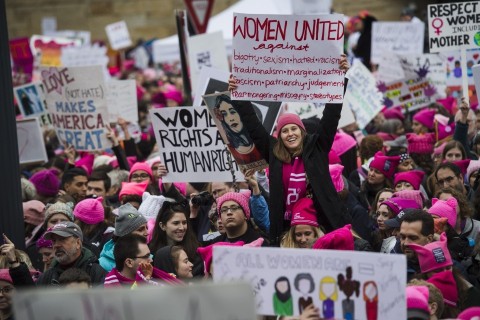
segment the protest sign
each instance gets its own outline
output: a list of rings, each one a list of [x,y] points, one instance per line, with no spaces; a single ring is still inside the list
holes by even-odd
[[[31,163],[36,163],[40,162],[44,163],[48,161],[48,159],[45,147],[43,136],[38,119],[36,118],[28,118],[30,119],[17,120],[16,124],[17,128],[17,139],[19,156],[20,164]]]
[[[376,64],[380,62],[381,56],[383,51],[395,52],[397,54],[419,54],[423,53],[424,39],[424,31],[425,27],[423,23],[397,22],[374,22],[372,28],[372,37],[371,62]]]
[[[460,50],[458,50],[447,52],[440,53],[443,55],[447,65],[447,86],[462,86],[462,78],[464,74],[467,76],[468,85],[473,85],[474,83],[472,69],[474,65],[480,64],[480,49],[474,49],[470,50],[466,50],[466,73],[464,73],[461,67],[463,63]]]
[[[135,80],[112,80],[107,82],[107,99],[109,119],[109,123],[117,122],[119,117],[121,117],[128,122],[134,123],[138,123],[138,111],[136,89],[136,84]]]
[[[246,127],[237,110],[238,106],[230,99],[230,94],[227,90],[226,92],[217,93],[203,96],[204,100],[225,144],[243,173],[247,170],[259,171],[268,167],[267,163],[254,143]]]
[[[320,103],[339,103],[343,102],[344,73],[339,69],[340,55],[342,51],[344,31],[343,15],[258,15],[238,14],[234,13],[232,70],[239,83],[238,89],[232,93],[232,98],[238,100],[319,102]]]
[[[477,94],[477,99],[480,92],[480,65],[477,65],[473,67],[472,70],[475,86],[475,87]]]
[[[428,79],[424,78],[417,78],[413,79],[404,79],[388,83],[377,83],[378,90],[384,95],[383,104],[388,108],[397,106],[401,106],[405,112],[413,111],[430,104],[436,101],[437,93],[437,89],[432,85]]]
[[[25,117],[32,116],[38,116],[46,112],[45,102],[45,98],[43,90],[41,87],[41,83],[37,82],[33,82],[22,86],[14,87],[14,95],[17,102],[22,115]]]
[[[308,14],[328,14],[331,12],[332,4],[332,0],[291,0],[292,13],[295,15]]]
[[[56,37],[60,37],[75,40],[80,40],[80,44],[84,46],[86,45],[90,45],[91,41],[91,32],[89,31],[73,30],[56,30],[43,34],[50,36]]]
[[[166,286],[162,285],[154,286],[137,286],[134,290],[97,288],[85,290],[81,289],[51,289],[19,290],[13,297],[13,308],[16,320],[69,319],[69,320],[102,319],[128,320],[143,319],[195,319],[224,320],[228,319],[249,320],[256,320],[254,301],[249,285],[242,283],[229,283],[227,284],[208,284],[181,286]]]
[[[385,51],[381,53],[381,55],[378,64],[378,69],[375,75],[377,81],[388,82],[396,81],[405,78],[405,74],[403,69],[400,63],[400,58],[396,54],[392,52]]]
[[[12,81],[14,86],[19,86],[32,81],[32,79],[34,58],[30,48],[29,42],[29,38],[21,38],[13,39],[9,41],[10,54],[12,59]]]
[[[104,46],[100,46],[97,44],[92,45],[84,45],[80,47],[65,47],[61,48],[61,60],[62,66],[70,67],[83,66],[102,66],[103,73],[104,75],[104,79],[110,79],[110,75],[107,68],[109,60],[107,53],[107,48]]]
[[[195,98],[193,104],[195,106],[205,105],[202,96],[219,92],[223,92],[228,90],[228,79],[231,73],[216,68],[204,67],[200,72],[198,84],[195,93]],[[264,128],[271,134],[273,132],[275,125],[282,103],[280,102],[253,101],[254,108],[255,108]]]
[[[30,39],[30,47],[34,56],[38,57],[38,64],[44,66],[61,66],[61,48],[68,46],[77,46],[81,45],[81,39],[70,39],[59,37],[54,37],[37,35],[33,35]]]
[[[289,103],[284,103],[282,107],[288,112],[297,114],[301,119],[306,119],[314,117],[321,119],[325,108],[325,104],[317,103],[295,102],[287,102]],[[355,116],[350,108],[345,106],[345,101],[343,108],[342,106],[341,117],[337,126],[339,129],[356,122]]]
[[[71,145],[78,151],[85,151],[102,150],[111,146],[106,137],[107,111],[106,89],[101,68],[98,66],[91,66],[87,67],[81,67],[43,68],[41,71],[42,80],[46,93],[46,98],[48,109],[52,119],[52,123],[59,139],[64,145]]]
[[[406,275],[406,259],[404,255],[387,255],[378,253],[330,250],[309,250],[299,249],[226,247],[218,246],[213,248],[213,277],[215,282],[240,280],[249,282],[255,298],[258,314],[296,316],[311,302],[320,309],[322,319],[406,319],[406,301],[405,297]]]
[[[202,68],[205,67],[212,67],[223,70],[227,72],[229,71],[229,66],[222,31],[213,33],[196,35],[188,38],[187,42],[189,61],[190,79],[191,77],[192,88],[197,88],[197,80]]]
[[[118,21],[120,22],[113,23],[106,26],[105,28],[110,45],[113,50],[117,50],[124,49],[131,46],[132,42],[129,33],[126,22],[124,21]]]
[[[41,25],[42,33],[44,36],[45,34],[53,32],[57,30],[57,21],[56,17],[42,17]]]
[[[355,61],[348,73],[349,75],[349,79],[344,99],[343,109],[351,109],[355,115],[355,116],[359,129],[364,129],[367,125],[381,110],[383,106],[382,104],[383,96],[376,86],[376,80],[369,70],[360,61]]]
[[[243,178],[235,162],[230,163],[228,158],[230,154],[225,147],[221,136],[207,108],[200,105],[200,107],[173,107],[149,110],[162,161],[169,173],[161,179],[166,182],[199,182],[232,181],[231,169],[233,164],[236,180]]]
[[[477,1],[461,1],[463,2],[452,3],[432,4],[428,5],[429,44],[430,48],[430,52],[436,52],[456,50],[460,48],[467,49],[476,48],[480,48],[480,25],[478,17],[480,10],[480,3]]]

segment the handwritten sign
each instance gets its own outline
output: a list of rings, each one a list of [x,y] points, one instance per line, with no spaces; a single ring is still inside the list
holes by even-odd
[[[33,82],[22,86],[14,87],[14,94],[20,110],[24,117],[33,116],[38,116],[46,112],[45,103],[45,97],[43,93],[43,89],[41,87],[41,83],[37,82]]]
[[[107,53],[107,48],[104,46],[100,46],[97,44],[92,45],[84,45],[80,47],[63,47],[61,50],[61,60],[62,66],[68,67],[87,66],[102,66],[105,80],[110,79],[110,75],[108,71],[107,67],[109,60]]]
[[[224,282],[238,280],[249,282],[254,294],[258,313],[265,315],[299,315],[304,307],[312,303],[321,310],[321,318],[326,319],[406,319],[405,287],[406,283],[406,259],[404,255],[387,255],[378,253],[328,250],[311,250],[299,249],[224,247],[216,246],[213,250],[213,277],[215,282],[220,281]]]
[[[108,106],[109,122],[117,122],[119,117],[121,117],[127,121],[133,123],[138,123],[138,110],[135,80],[112,80],[107,82],[107,102]]]
[[[385,51],[381,53],[380,59],[378,63],[378,69],[375,75],[377,81],[388,82],[397,81],[405,78],[405,74],[403,69],[401,65],[399,56],[392,52]]]
[[[378,89],[384,95],[383,104],[388,108],[397,106],[401,106],[406,111],[412,111],[428,105],[436,101],[437,93],[437,89],[432,85],[428,79],[424,78],[417,78],[413,79],[405,79],[388,83],[381,82],[377,84]]]
[[[225,144],[243,173],[246,170],[259,171],[268,167],[266,160],[262,156],[257,148],[237,110],[236,104],[231,100],[229,91],[203,96],[204,100]]]
[[[33,55],[39,57],[38,65],[47,66],[61,66],[61,48],[68,46],[81,46],[81,39],[71,39],[59,37],[42,36],[38,35],[33,35],[30,39],[30,45]]]
[[[111,46],[113,50],[118,50],[126,48],[131,46],[132,44],[127,25],[125,21],[118,21],[120,22],[113,23],[106,26],[105,29]]]
[[[39,162],[44,163],[48,161],[48,159],[46,151],[42,133],[39,122],[37,118],[31,118],[29,119],[17,120],[16,124],[17,128],[17,139],[20,164],[31,163],[37,163]]]
[[[437,52],[453,50],[461,48],[468,49],[480,47],[480,34],[478,16],[478,12],[480,12],[480,6],[478,1],[463,1],[457,3],[435,4],[428,5],[429,44],[430,48],[430,52]]]
[[[97,288],[85,290],[63,289],[59,290],[45,289],[25,290],[16,292],[13,298],[13,305],[16,320],[33,320],[52,319],[63,320],[108,319],[125,320],[148,319],[196,319],[223,320],[227,319],[248,320],[257,320],[254,305],[254,300],[248,285],[244,283],[231,283],[227,284],[206,284],[174,287],[166,286],[139,286],[134,290]]]
[[[344,31],[343,15],[318,15],[314,16],[300,15],[258,15],[234,14],[233,47],[233,75],[238,79],[239,89],[232,93],[232,98],[238,100],[320,102],[321,103],[341,103],[343,99],[344,74],[339,68],[340,55],[342,51]]]
[[[364,129],[367,125],[381,110],[383,106],[382,104],[383,96],[376,86],[376,80],[369,70],[359,61],[356,60],[349,71],[349,80],[344,100],[343,108],[349,108],[354,112],[357,123],[360,129]]]
[[[58,137],[61,142],[66,145],[73,145],[77,151],[86,151],[101,150],[110,146],[105,135],[106,133],[105,125],[107,120],[107,112],[106,88],[103,78],[102,69],[98,66],[91,66],[89,67],[79,67],[45,68],[41,70],[42,81],[46,91],[46,98],[49,112]]]
[[[440,53],[443,55],[447,65],[447,86],[461,86],[464,73],[461,66],[463,62],[462,59],[460,50],[454,50],[456,51],[444,52]],[[470,50],[466,50],[466,72],[467,80],[469,85],[473,85],[474,83],[472,70],[472,66],[480,64],[480,49],[472,49]]]
[[[174,107],[158,109],[152,109],[150,113],[157,143],[159,148],[163,164],[167,167],[168,174],[162,179],[167,182],[198,182],[231,181],[231,166],[228,160],[229,153],[226,149],[221,136],[207,108],[203,107]],[[232,158],[236,179],[243,177],[240,173],[237,165]]]
[[[423,23],[397,22],[374,22],[372,29],[372,38],[371,61],[374,63],[380,63],[382,51],[390,51],[399,54],[419,54],[423,53],[424,39],[424,29],[425,27]]]

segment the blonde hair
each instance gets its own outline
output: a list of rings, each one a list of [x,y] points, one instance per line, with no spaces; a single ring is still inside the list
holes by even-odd
[[[302,142],[299,147],[300,148],[293,153],[293,154],[287,149],[282,140],[280,136],[281,132],[278,132],[278,135],[277,140],[273,148],[273,152],[276,158],[285,163],[290,163],[293,157],[298,156],[300,156],[303,152],[303,144],[306,136],[306,132],[303,128],[299,127],[299,128],[301,132]]]
[[[29,257],[26,253],[20,250],[16,249],[15,250],[15,255],[17,260],[26,264],[29,270],[35,270]],[[4,255],[0,255],[0,269],[7,269],[10,267],[9,264],[7,257]]]
[[[280,245],[280,247],[287,248],[300,248],[295,240],[295,234],[296,226],[292,226],[282,237]],[[315,239],[312,241],[314,241],[319,238],[321,234],[325,233],[318,227],[311,226],[314,233]]]
[[[319,287],[319,297],[322,302],[328,298],[329,298],[334,301],[336,301],[338,297],[338,293],[337,284],[334,278],[330,276],[326,276],[321,279]],[[334,289],[335,289],[333,293],[330,297],[327,296],[323,293],[322,288],[323,284],[334,284]]]

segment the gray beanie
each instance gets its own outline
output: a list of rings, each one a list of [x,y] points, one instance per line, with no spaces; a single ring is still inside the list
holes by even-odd
[[[118,216],[115,220],[115,228],[114,235],[121,237],[130,234],[136,230],[142,225],[147,223],[146,219],[138,212],[136,208],[131,205],[130,203],[126,203],[118,208]]]
[[[43,221],[48,221],[51,217],[53,215],[59,213],[63,214],[67,217],[68,217],[70,221],[74,222],[73,210],[74,206],[73,202],[69,202],[65,203],[58,201],[56,203],[52,204],[48,204],[45,208],[45,220]]]

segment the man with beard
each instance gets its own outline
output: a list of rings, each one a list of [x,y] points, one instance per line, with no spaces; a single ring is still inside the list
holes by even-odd
[[[473,201],[474,193],[473,188],[469,187],[470,186],[464,184],[464,176],[462,173],[460,168],[454,163],[447,162],[439,165],[435,172],[435,176],[438,188],[452,188],[465,195],[470,202]]]
[[[75,199],[76,203],[86,198],[87,192],[88,175],[83,169],[79,168],[73,168],[64,172],[61,183],[61,189],[65,191],[65,193],[69,195]]]
[[[89,250],[82,247],[83,235],[81,229],[74,222],[61,222],[50,229],[44,235],[45,239],[52,241],[55,258],[50,267],[46,272],[41,275],[37,282],[37,285],[58,285],[58,280],[61,274],[66,270],[70,268],[77,268],[86,272],[91,278],[93,285],[103,283],[106,273],[98,263],[97,257]]]
[[[434,229],[434,223],[433,218],[430,214],[419,209],[415,209],[404,215],[401,224],[399,234],[401,251],[407,256],[407,275],[409,279],[416,273],[420,273],[419,263],[415,253],[412,249],[407,246],[409,244],[415,244],[423,246],[433,241]]]

